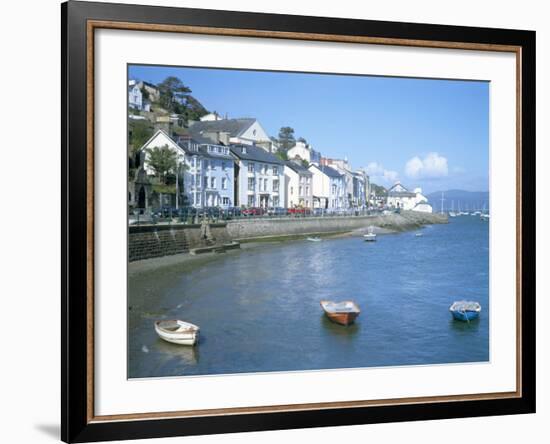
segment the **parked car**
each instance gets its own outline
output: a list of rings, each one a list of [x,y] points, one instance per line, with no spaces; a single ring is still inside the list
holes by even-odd
[[[242,215],[245,216],[259,216],[263,215],[265,210],[261,208],[255,207],[249,207],[251,208],[246,208],[242,210]]]
[[[267,214],[271,216],[282,216],[287,215],[287,211],[285,208],[281,207],[275,207],[271,208],[268,208],[267,210]]]
[[[309,208],[295,207],[297,208],[289,208],[288,210],[288,214],[291,215],[299,216],[303,216],[311,214],[311,209]]]
[[[314,208],[312,212],[313,215],[316,216],[322,216],[326,213],[326,209],[322,208]]]
[[[230,207],[225,210],[225,215],[226,219],[230,219],[241,216],[242,211],[240,207]]]
[[[210,218],[216,218],[216,219],[221,217],[223,212],[222,208],[218,207],[204,207],[201,213]]]
[[[169,207],[165,206],[157,209],[153,209],[151,213],[153,217],[160,218],[170,218],[177,217],[179,213],[178,209],[174,207]]]

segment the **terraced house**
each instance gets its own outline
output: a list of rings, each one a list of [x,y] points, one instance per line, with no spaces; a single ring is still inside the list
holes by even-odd
[[[234,206],[234,159],[228,146],[215,143],[210,139],[194,135],[190,137],[180,137],[177,143],[185,149],[187,165],[185,176],[185,189],[191,206],[198,208],[211,207],[219,207],[226,208]]]
[[[235,166],[235,185],[234,189],[235,199],[235,206],[259,207],[263,208],[280,207],[284,205],[285,201],[285,186],[284,163],[278,157],[255,145],[249,145],[241,144],[239,145],[231,145],[231,152],[236,159]]]
[[[288,208],[300,207],[305,208],[312,208],[313,201],[312,198],[312,178],[313,174],[299,161],[288,161],[284,163],[285,181],[285,207]]]
[[[234,160],[228,147],[220,144],[213,143],[210,139],[193,136],[180,136],[174,139],[162,130],[158,130],[144,145],[141,149],[145,152],[144,167],[149,176],[153,174],[148,158],[148,149],[165,147],[176,152],[178,161],[177,174],[183,177],[183,186],[177,190],[182,198],[178,201],[197,208],[212,207],[217,206],[226,208],[234,205]]]
[[[309,170],[312,174],[313,192],[313,207],[334,210],[345,208],[346,204],[345,195],[346,197],[346,186],[344,176],[332,167],[313,164],[309,166]]]

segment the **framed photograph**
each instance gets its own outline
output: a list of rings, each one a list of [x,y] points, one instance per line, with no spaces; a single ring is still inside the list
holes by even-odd
[[[62,440],[81,442],[527,413],[535,410],[535,32],[525,31],[68,1],[62,5]]]

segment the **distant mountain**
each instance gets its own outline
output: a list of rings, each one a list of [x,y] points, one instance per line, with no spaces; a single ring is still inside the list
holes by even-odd
[[[489,192],[474,192],[462,190],[448,190],[443,192],[444,194],[444,198],[443,207],[446,212],[451,209],[458,210],[483,210],[484,208],[489,211]],[[441,211],[441,203],[442,191],[431,193],[426,196],[436,211]]]

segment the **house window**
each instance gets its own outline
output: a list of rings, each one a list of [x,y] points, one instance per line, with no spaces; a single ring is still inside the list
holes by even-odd
[[[267,191],[268,189],[268,179],[264,179],[264,191]]]
[[[301,186],[299,186],[299,195],[303,195],[303,187]]]
[[[254,191],[255,187],[254,178],[249,178],[248,181],[248,190],[250,191]]]
[[[248,172],[250,173],[254,173],[254,163],[249,163],[248,166]]]
[[[230,203],[230,199],[227,197],[223,197],[222,201],[224,206],[228,206]]]
[[[272,174],[275,176],[278,176],[278,168],[277,166],[273,166],[272,170]]]
[[[253,207],[254,205],[254,195],[250,195],[249,197],[248,195],[248,205],[249,207]]]
[[[211,188],[215,189],[216,187],[216,178],[214,177],[212,177],[210,181],[211,183]]]
[[[273,180],[273,190],[274,192],[278,192],[279,190],[279,180],[277,179],[278,180]]]
[[[332,194],[336,194],[337,190],[337,187],[334,183],[332,186]]]
[[[228,189],[227,188],[227,178],[222,178],[221,183],[223,191],[224,190]]]
[[[205,189],[208,188],[208,177],[204,177],[204,187]]]
[[[290,187],[290,194],[293,195],[293,187]]]
[[[226,171],[227,167],[227,166],[226,162],[222,162],[222,170],[225,171]]]
[[[277,196],[273,196],[272,202],[273,200],[273,205],[274,207],[278,207],[279,205],[279,197]]]
[[[306,196],[310,194],[309,191],[309,186],[306,186]]]

